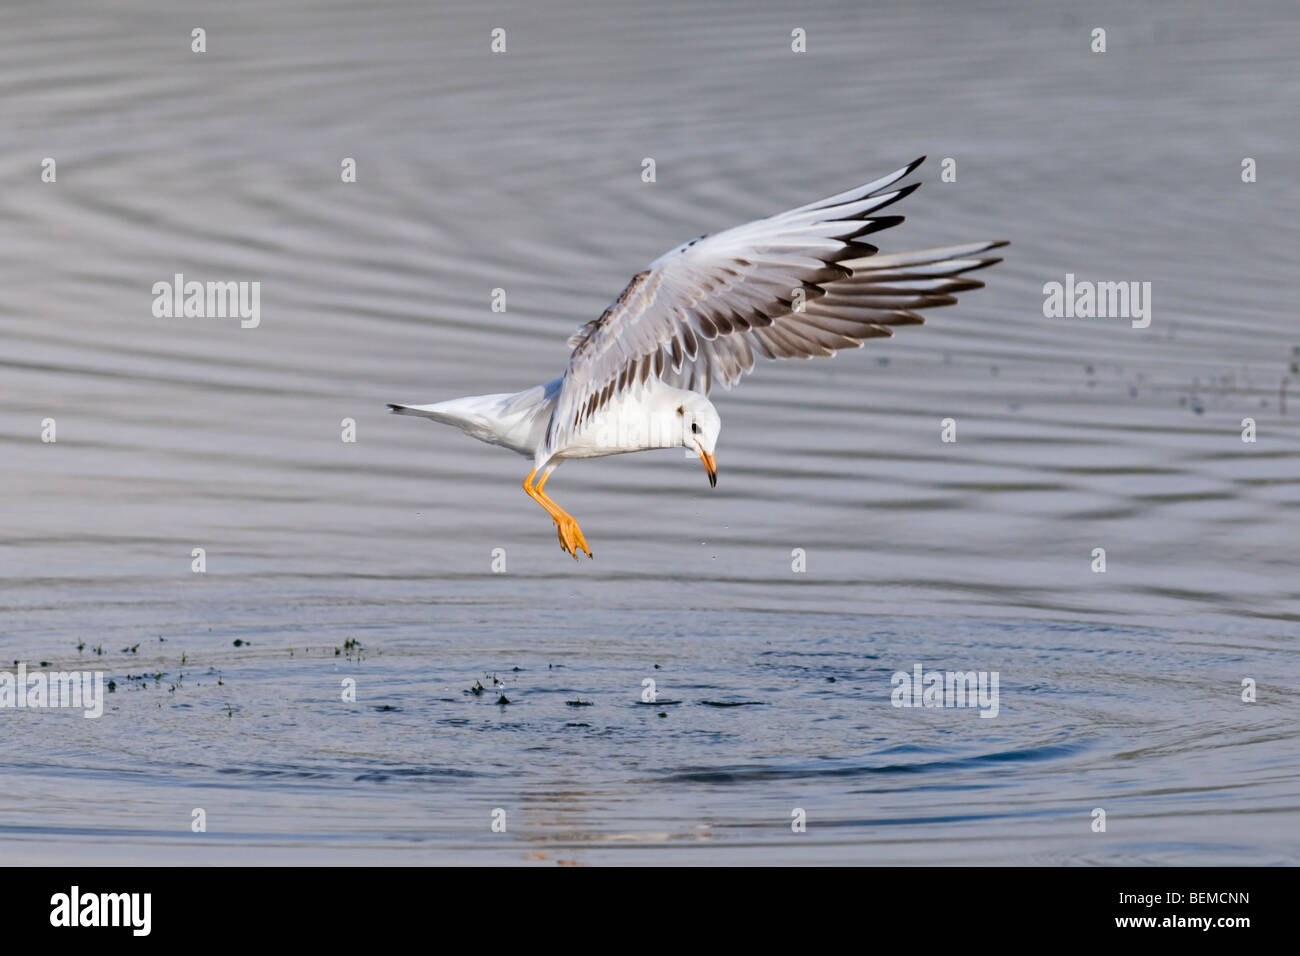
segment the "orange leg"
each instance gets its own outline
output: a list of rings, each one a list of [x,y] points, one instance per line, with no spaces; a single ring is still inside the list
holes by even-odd
[[[532,480],[537,472],[534,468],[523,482],[523,490],[537,502],[552,516],[557,528],[557,533],[562,549],[577,559],[577,552],[580,547],[591,559],[593,555],[575,519],[545,494],[544,488],[552,470],[547,470],[535,485]]]
[[[548,469],[536,484],[535,489],[545,502],[558,513],[557,520],[557,533],[564,548],[577,559],[576,549],[580,548],[591,558],[592,554],[577,521],[544,492],[545,486],[553,469]]]

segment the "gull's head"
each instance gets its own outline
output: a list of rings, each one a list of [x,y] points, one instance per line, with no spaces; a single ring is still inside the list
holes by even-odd
[[[716,443],[721,427],[720,417],[711,402],[701,394],[692,392],[679,403],[676,409],[682,428],[682,446],[698,454],[707,472],[711,486],[717,486],[717,470],[715,454]]]

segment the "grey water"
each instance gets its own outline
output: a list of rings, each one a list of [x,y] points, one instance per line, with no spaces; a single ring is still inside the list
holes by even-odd
[[[0,670],[101,670],[114,687],[98,720],[71,710],[0,709],[0,855],[18,863],[1002,864],[1293,864],[1300,861],[1300,393],[1297,303],[1300,10],[1290,0],[1207,3],[634,3],[410,2],[13,3],[0,11]],[[580,520],[595,560],[562,554],[549,518],[520,491],[527,461],[432,423],[387,415],[383,405],[523,389],[561,373],[569,334],[604,308],[647,262],[684,240],[845,190],[924,154],[923,187],[897,208],[908,222],[874,237],[884,252],[982,239],[1012,240],[986,284],[916,327],[829,360],[768,364],[715,401],[723,417],[717,490],[680,450],[566,464],[546,490]],[[969,708],[895,708],[891,675],[916,667],[999,674],[997,716]],[[186,279],[260,282],[261,320],[154,317],[153,285]],[[1151,282],[1152,320],[1044,317],[1044,283],[1081,280]]]

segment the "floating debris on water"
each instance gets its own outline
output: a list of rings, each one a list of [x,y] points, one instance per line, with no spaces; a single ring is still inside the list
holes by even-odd
[[[705,700],[699,702],[703,706],[725,708],[749,706],[761,706],[766,705],[766,702],[756,701],[719,701]]]

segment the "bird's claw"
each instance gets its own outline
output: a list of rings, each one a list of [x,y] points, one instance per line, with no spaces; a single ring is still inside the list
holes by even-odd
[[[573,556],[576,561],[578,557],[577,552],[579,548],[590,558],[594,557],[576,521],[570,517],[564,520],[556,518],[555,522],[557,529],[557,536],[563,550]]]

